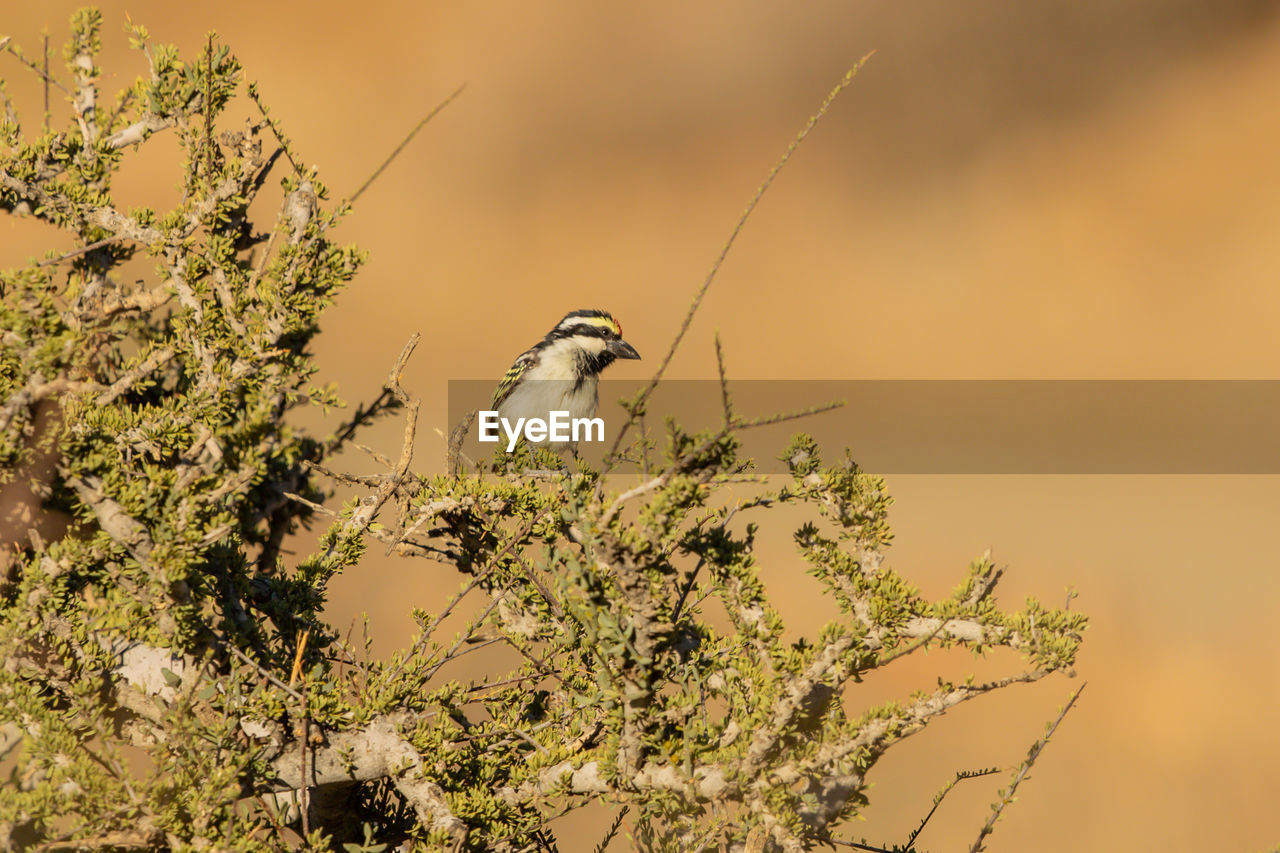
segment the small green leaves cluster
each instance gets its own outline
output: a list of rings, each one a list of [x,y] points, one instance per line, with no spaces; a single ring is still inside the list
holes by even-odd
[[[283,572],[280,543],[311,511],[288,495],[321,499],[306,466],[323,459],[327,444],[286,425],[287,412],[314,399],[309,345],[322,310],[356,273],[364,255],[330,238],[341,212],[325,205],[327,191],[313,174],[281,175],[268,127],[260,121],[223,131],[218,116],[243,87],[239,62],[212,36],[188,59],[135,25],[130,32],[145,70],[112,100],[98,101],[101,14],[89,8],[74,14],[66,47],[68,104],[60,121],[22,120],[6,98],[0,115],[0,210],[62,230],[81,248],[65,255],[52,251],[0,276],[0,481],[15,494],[30,489],[30,528],[5,529],[0,597],[0,648],[9,664],[0,675],[0,724],[18,734],[14,784],[0,785],[0,847],[129,831],[126,847],[216,841],[220,849],[277,849],[266,810],[242,802],[264,791],[255,779],[268,749],[247,735],[242,720],[275,721],[283,741],[300,713],[331,720],[349,713],[350,705],[322,678],[333,633],[320,617],[326,579],[364,552],[360,536],[330,536],[323,554]],[[183,200],[169,211],[115,206],[112,180],[126,158],[150,156],[147,139],[160,133],[175,135],[182,150]],[[256,196],[281,191],[280,214],[256,223],[248,211]],[[302,680],[315,679],[302,708],[286,688],[297,656]],[[155,275],[137,282],[121,266],[139,255],[152,259]],[[145,767],[123,753],[139,745],[150,746]]]

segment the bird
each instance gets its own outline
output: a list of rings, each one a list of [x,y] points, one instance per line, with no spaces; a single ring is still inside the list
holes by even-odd
[[[594,418],[598,405],[598,383],[600,373],[618,359],[641,359],[637,350],[622,338],[621,324],[608,312],[596,308],[569,312],[536,344],[517,357],[495,390],[491,407],[499,416],[513,423],[519,418],[548,418],[550,411],[566,411],[571,419]],[[576,450],[572,443],[549,441],[551,448]]]

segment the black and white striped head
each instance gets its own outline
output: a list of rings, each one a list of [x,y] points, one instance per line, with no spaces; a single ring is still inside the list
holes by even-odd
[[[546,335],[541,346],[545,355],[553,351],[557,354],[572,358],[577,362],[579,375],[597,374],[618,359],[640,359],[638,352],[622,338],[621,326],[611,314],[601,310],[590,309],[574,311],[568,314]]]

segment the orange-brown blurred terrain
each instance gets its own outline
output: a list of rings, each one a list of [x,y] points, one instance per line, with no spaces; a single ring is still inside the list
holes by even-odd
[[[316,163],[335,198],[351,194],[428,109],[464,81],[468,86],[362,198],[341,233],[373,253],[358,281],[330,312],[317,351],[322,376],[352,401],[373,397],[408,335],[425,333],[404,384],[424,398],[424,424],[444,428],[447,379],[496,377],[568,309],[599,306],[615,313],[646,360],[611,368],[613,378],[648,375],[751,192],[844,70],[873,48],[875,55],[766,196],[723,268],[671,372],[678,377],[714,377],[712,330],[721,330],[731,375],[746,378],[1272,378],[1280,376],[1280,3],[1173,0],[934,3],[518,3],[452,4],[227,2],[206,6],[138,0],[105,3],[104,91],[127,84],[145,65],[126,48],[125,13],[194,57],[212,28],[234,49],[308,164]],[[1280,493],[1276,476],[902,477],[894,477],[895,564],[935,596],[957,583],[967,562],[989,547],[1008,568],[1001,595],[1060,603],[1071,584],[1092,620],[1078,674],[1090,684],[995,833],[989,850],[1257,850],[1280,843],[1277,639]],[[1016,763],[1077,682],[1052,679],[966,706],[892,751],[878,768],[864,832],[871,843],[901,843],[954,770]],[[332,587],[330,613],[340,627],[367,611],[379,653],[402,646],[410,636],[409,604],[430,609],[457,585],[446,571],[383,557],[379,549]],[[926,850],[968,849],[1003,778],[967,783],[949,797],[919,842]],[[794,629],[826,612],[783,531],[766,543],[761,564]],[[859,687],[870,702],[931,685],[933,673],[1011,665],[930,654]],[[128,203],[164,206],[177,197],[179,174],[165,159],[129,164],[119,189]],[[72,3],[8,7],[3,32],[36,55],[44,25],[59,45]],[[25,221],[0,222],[0,264],[44,253],[50,233]],[[28,121],[39,117],[40,80],[3,54],[0,71]],[[562,850],[590,850],[601,814],[562,823]],[[444,441],[423,428],[417,447],[420,468],[439,469]],[[387,420],[365,437],[385,453],[397,447],[401,424]],[[354,452],[343,459],[354,472],[373,464]]]

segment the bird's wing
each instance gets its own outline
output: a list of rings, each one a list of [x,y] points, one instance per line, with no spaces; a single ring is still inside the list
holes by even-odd
[[[509,396],[526,372],[538,362],[539,358],[537,349],[535,348],[527,351],[518,357],[499,383],[493,395],[492,408],[496,410]]]

